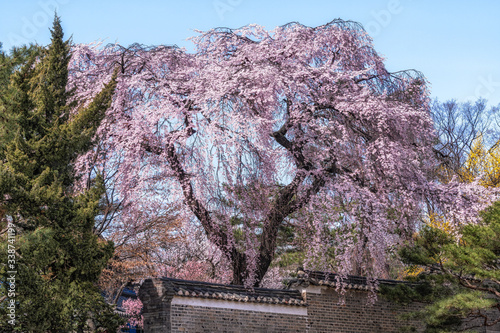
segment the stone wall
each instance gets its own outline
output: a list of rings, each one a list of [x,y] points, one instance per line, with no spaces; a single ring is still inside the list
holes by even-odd
[[[170,322],[171,315],[170,311],[171,307],[171,301],[173,298],[173,292],[169,291],[165,286],[164,281],[157,279],[154,280],[148,279],[141,286],[139,292],[139,297],[143,305],[143,313],[145,333],[161,333],[170,332],[171,323]]]
[[[171,314],[172,318],[171,325],[171,332],[267,332],[271,333],[306,332],[306,316],[285,314],[260,312],[248,310],[214,308],[208,307],[202,307],[187,305],[172,305]]]
[[[417,310],[420,306],[415,304],[410,307],[405,307],[388,302],[380,294],[373,305],[368,305],[369,292],[356,290],[347,290],[342,300],[334,288],[328,287],[308,287],[306,293],[308,308],[308,328],[307,332],[313,333],[320,332],[379,332],[381,333],[398,332],[401,327],[410,325],[421,326],[418,322],[412,322],[402,321],[398,316],[409,311]]]
[[[399,332],[401,327],[414,326],[418,332],[424,331],[422,323],[401,320],[399,315],[420,309],[422,305],[414,303],[409,306],[404,306],[387,301],[383,296],[377,293],[377,286],[363,277],[351,276],[341,279],[334,274],[309,271],[288,282],[288,289],[277,290],[257,288],[249,290],[241,286],[224,285],[164,278],[144,281],[139,291],[139,297],[143,303],[144,329],[146,333],[189,332],[221,332],[234,333],[261,332],[278,333],[299,332],[318,333],[322,332],[355,333],[359,332],[382,333]],[[489,327],[475,328],[476,333],[500,333],[500,323]],[[378,280],[377,284],[393,285],[406,282],[387,280]],[[483,319],[479,318],[475,321],[464,323],[464,329]],[[379,295],[373,304],[369,305],[369,298],[376,294]],[[345,291],[342,297],[337,290]]]
[[[398,316],[405,312],[417,309],[418,305],[414,304],[410,307],[404,307],[388,302],[380,296],[372,306],[367,304],[369,296],[373,294],[365,280],[355,279],[345,286],[346,293],[342,301],[335,289],[335,281],[328,277],[321,277],[325,280],[311,279],[296,281],[286,290],[259,289],[249,290],[242,287],[221,285],[199,282],[170,279],[146,280],[140,288],[139,296],[143,303],[145,333],[184,332],[300,332],[398,332],[399,328],[410,323],[399,320]]]
[[[239,286],[230,286],[191,281],[187,281],[172,279],[149,279],[144,282],[139,291],[139,297],[143,303],[144,329],[146,333],[187,332],[280,332],[307,332],[307,304],[298,290],[277,290],[257,288],[249,290]]]

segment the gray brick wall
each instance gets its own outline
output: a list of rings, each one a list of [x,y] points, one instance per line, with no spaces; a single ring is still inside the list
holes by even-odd
[[[345,295],[345,304],[339,305],[339,294],[332,288],[323,288],[320,294],[307,292],[308,312],[308,333],[331,332],[371,332],[369,333],[382,332],[386,333],[393,332],[399,332],[399,328],[410,323],[405,321],[401,321],[398,317],[400,314],[418,309],[419,305],[414,304],[410,307],[405,307],[386,301],[380,294],[374,306],[367,305],[368,296],[368,292],[351,290],[348,290]],[[418,326],[419,322],[414,322],[410,324]]]
[[[172,328],[171,332],[215,332],[240,333],[252,332],[273,333],[306,332],[306,316],[269,313],[231,309],[211,308],[186,305],[172,305],[171,310],[171,322]]]
[[[172,293],[167,290],[162,280],[155,280],[147,279],[142,285],[139,291],[139,297],[143,305],[144,329],[146,333],[165,333],[170,332],[170,326],[171,328],[170,319],[171,318],[170,311],[171,305],[170,303],[173,297]]]
[[[185,303],[186,298],[172,290],[172,284],[167,280],[145,280],[139,292],[139,296],[143,304],[144,328],[146,333],[189,332],[277,332],[308,332],[312,333],[327,332],[348,332],[352,333],[361,332],[398,332],[399,327],[409,324],[400,320],[398,316],[402,313],[416,309],[420,305],[414,304],[410,307],[404,307],[388,302],[380,295],[376,303],[372,306],[367,305],[368,291],[347,290],[344,306],[339,304],[339,296],[335,289],[330,287],[315,288],[316,292],[321,288],[321,293],[316,293],[311,290],[306,292],[307,308],[307,316],[303,306],[287,305],[291,309],[301,309],[302,313],[285,310],[267,312],[248,310],[257,308],[251,307],[244,309],[238,308],[237,304],[244,304],[240,302],[226,303],[228,306],[210,306],[210,302],[206,303]],[[188,297],[187,299],[196,300],[197,298]],[[266,304],[274,309],[274,305]]]
[[[251,291],[243,301],[241,297],[227,298],[228,295],[245,296],[245,288],[171,279],[148,279],[142,285],[139,291],[139,297],[143,303],[144,328],[146,333],[189,332],[235,332],[261,332],[286,333],[291,332],[326,333],[347,332],[352,333],[365,332],[374,333],[381,332],[385,333],[398,332],[401,327],[411,325],[417,327],[419,331],[423,331],[423,325],[418,322],[402,321],[399,316],[404,313],[417,310],[423,306],[415,303],[405,307],[385,300],[380,293],[376,302],[371,306],[367,304],[370,292],[357,289],[350,289],[346,291],[344,302],[340,303],[340,298],[334,287],[328,286],[309,285],[306,291],[307,312],[300,291],[309,284],[296,285],[297,290],[272,290],[264,289]],[[476,332],[491,333],[500,332],[500,323],[491,327],[476,329]],[[212,296],[204,294],[208,291],[215,292]],[[288,298],[295,302],[287,302]]]

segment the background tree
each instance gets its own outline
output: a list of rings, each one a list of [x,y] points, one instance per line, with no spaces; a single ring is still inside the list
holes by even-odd
[[[499,179],[500,161],[498,143],[498,114],[499,107],[487,107],[488,102],[482,98],[473,103],[469,102],[460,103],[453,100],[444,102],[434,101],[431,109],[438,141],[435,147],[440,163],[436,171],[439,181],[446,183],[455,178],[460,182],[467,183],[477,182],[477,184],[491,189],[499,186]],[[454,226],[440,211],[435,209],[432,202],[428,201],[424,223],[434,228],[440,229],[448,233],[456,233]]]
[[[500,139],[489,148],[486,148],[483,137],[479,136],[474,142],[468,157],[460,171],[462,176],[463,181],[468,182],[478,179],[482,186],[493,188],[496,187],[500,187]]]
[[[389,73],[364,30],[356,23],[337,20],[314,29],[293,22],[269,32],[255,25],[236,30],[214,29],[194,38],[197,50],[193,55],[173,47],[114,46],[103,48],[82,45],[75,49],[72,65],[72,78],[79,81],[77,96],[91,96],[96,93],[95,82],[102,82],[117,64],[122,73],[114,102],[98,132],[105,139],[102,148],[109,160],[122,162],[114,177],[118,190],[129,199],[132,207],[145,206],[144,193],[148,193],[148,200],[164,204],[179,203],[182,218],[197,221],[208,237],[225,255],[231,263],[233,274],[232,283],[258,286],[275,256],[279,227],[293,219],[306,229],[314,226],[310,249],[320,253],[325,246],[323,231],[340,230],[333,241],[336,264],[340,273],[350,273],[356,267],[357,273],[378,276],[387,264],[387,251],[412,234],[419,222],[426,200],[430,198],[455,223],[476,221],[486,190],[473,184],[439,184],[431,180],[437,163],[433,151],[434,138],[424,77],[413,71]],[[81,157],[78,165],[83,170],[102,156],[94,153]],[[307,221],[303,218],[307,209],[314,215]]]
[[[206,237],[199,228],[195,228],[184,221],[175,219],[175,212],[170,215],[156,217],[152,220],[138,224],[139,229],[130,230],[131,225],[123,224],[121,220],[117,219],[111,223],[109,228],[103,237],[114,242],[116,250],[102,274],[98,285],[106,292],[106,299],[111,304],[117,304],[122,291],[126,286],[140,283],[144,278],[169,276],[171,277],[192,280],[198,280],[221,283],[229,283],[227,262],[219,250],[209,242]]]
[[[441,180],[445,182],[456,176],[462,181],[471,181],[471,174],[466,172],[466,163],[475,144],[479,138],[486,149],[497,145],[498,135],[496,120],[498,113],[498,107],[492,107],[488,108],[487,101],[482,98],[474,102],[466,102],[462,103],[452,100],[441,102],[437,100],[433,101],[431,108],[431,112],[438,141],[436,148],[442,162],[439,172]]]
[[[453,330],[466,329],[463,323],[475,318],[475,326],[490,326],[495,324],[496,314],[491,311],[492,306],[494,310],[499,305],[491,302],[494,297],[495,282],[485,280],[485,270],[498,270],[498,266],[492,265],[481,257],[484,253],[499,257],[494,242],[477,242],[478,233],[487,237],[498,237],[497,232],[498,202],[483,214],[485,222],[478,227],[473,225],[458,227],[438,213],[430,211],[423,229],[416,236],[416,241],[402,249],[403,260],[408,264],[403,270],[403,278],[423,282],[412,290],[388,291],[388,294],[395,294],[397,299],[406,301],[413,299],[433,303],[427,309],[417,314],[428,322],[429,331],[445,328]],[[496,131],[494,121],[498,108],[492,108],[486,112],[486,101],[480,100],[474,104],[449,102],[434,105],[434,111],[439,117],[435,124],[441,136],[437,148],[441,149],[443,161],[439,171],[441,181],[447,182],[454,177],[465,183],[476,181],[479,185],[489,188],[499,187],[498,173],[500,163]],[[486,285],[494,288],[486,292],[471,292],[473,285],[480,288]],[[476,279],[474,270],[483,270]],[[481,228],[480,232],[474,228]]]
[[[31,55],[12,70],[8,91],[2,90],[2,114],[7,126],[15,132],[15,137],[2,131],[0,159],[0,205],[4,210],[1,222],[15,228],[15,268],[7,266],[7,245],[6,234],[2,235],[1,261],[2,315],[2,330],[49,332],[96,330],[116,330],[119,320],[102,298],[96,284],[102,270],[113,253],[113,243],[100,240],[93,232],[94,220],[99,211],[99,205],[104,189],[100,178],[94,179],[91,187],[87,191],[76,192],[74,186],[77,176],[73,169],[73,164],[77,157],[92,147],[94,134],[111,102],[116,83],[116,76],[108,76],[108,84],[99,86],[100,92],[84,107],[72,102],[72,92],[66,88],[68,80],[68,63],[71,57],[69,41],[64,41],[60,20],[56,15],[53,23],[51,45]],[[8,287],[7,271],[16,270],[15,325],[7,324],[6,291]]]
[[[107,198],[101,201],[101,212],[100,219],[109,219],[109,224],[100,230],[102,220],[98,222],[94,228],[94,233],[103,239],[114,243],[114,252],[103,271],[99,281],[100,289],[105,292],[107,302],[111,304],[116,305],[123,290],[128,284],[137,283],[146,278],[159,276],[161,271],[161,248],[171,247],[173,243],[181,241],[180,237],[181,223],[175,219],[174,213],[165,216],[157,215],[152,217],[147,214],[137,215],[136,218],[142,218],[141,223],[136,223],[125,218],[117,212],[114,218],[104,217],[110,208],[107,204]],[[105,197],[111,195],[106,191]],[[125,220],[128,224],[123,223]]]
[[[438,228],[427,226],[422,229],[412,244],[405,247],[400,251],[402,260],[407,264],[419,270],[420,274],[408,277],[410,281],[419,282],[415,286],[401,285],[394,289],[385,290],[386,294],[399,301],[407,302],[416,301],[429,303],[428,307],[413,315],[426,321],[428,332],[446,331],[454,332],[477,327],[490,327],[500,322],[500,202],[496,202],[482,213],[483,222],[476,225],[466,225],[459,229],[459,240],[451,234]]]

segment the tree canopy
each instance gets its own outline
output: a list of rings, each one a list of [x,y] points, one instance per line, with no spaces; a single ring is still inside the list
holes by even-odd
[[[478,213],[488,201],[487,190],[475,183],[463,184],[453,180],[445,184],[435,181],[435,138],[425,77],[415,71],[389,72],[373,47],[371,39],[358,23],[336,20],[322,26],[308,27],[294,22],[267,32],[256,24],[238,29],[213,29],[193,38],[197,50],[193,54],[174,47],[133,45],[129,47],[89,45],[76,46],[71,62],[70,85],[75,87],[77,100],[96,95],[98,83],[107,81],[116,65],[121,71],[113,103],[98,131],[102,144],[78,160],[77,167],[92,176],[92,170],[112,175],[117,197],[127,202],[122,218],[136,221],[133,216],[150,208],[178,203],[185,218],[200,226],[231,262],[234,284],[259,285],[275,255],[279,227],[286,222],[308,230],[310,250],[320,254],[329,246],[335,250],[336,271],[346,274],[358,267],[357,273],[378,277],[386,264],[389,250],[412,235],[421,220],[422,213],[429,203],[455,224],[478,221]]]
[[[459,238],[448,232],[439,228],[427,226],[422,229],[413,242],[402,248],[400,252],[402,260],[411,267],[417,270],[420,274],[410,275],[409,280],[419,283],[414,285],[400,285],[394,289],[385,290],[385,294],[394,299],[401,302],[408,302],[415,301],[428,303],[428,307],[412,315],[423,320],[427,325],[427,332],[455,332],[473,328],[494,326],[500,322],[499,314],[500,310],[500,268],[499,264],[500,248],[500,202],[496,202],[482,213],[483,221],[475,225],[470,224],[462,226],[458,231]]]
[[[95,218],[99,213],[99,205],[104,189],[99,177],[93,179],[92,185],[84,191],[76,192],[74,186],[78,178],[72,165],[78,156],[92,147],[96,131],[110,105],[116,82],[116,75],[97,88],[100,92],[83,107],[73,99],[72,91],[67,89],[68,77],[68,64],[71,57],[69,41],[64,41],[60,20],[56,15],[52,30],[51,44],[46,48],[24,49],[23,58],[16,58],[21,54],[17,51],[3,59],[9,61],[8,86],[2,86],[0,102],[1,123],[4,130],[0,131],[0,205],[2,233],[1,254],[1,303],[2,331],[63,332],[76,331],[81,332],[88,328],[115,330],[120,321],[104,301],[96,284],[102,270],[113,253],[113,244],[98,238],[93,232]]]

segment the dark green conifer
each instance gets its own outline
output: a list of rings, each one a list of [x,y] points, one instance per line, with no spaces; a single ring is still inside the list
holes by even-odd
[[[31,52],[24,62],[12,71],[8,89],[1,89],[0,109],[5,126],[10,131],[0,131],[0,214],[3,231],[10,225],[15,227],[16,233],[15,239],[10,244],[4,232],[0,254],[2,293],[2,302],[0,308],[2,332],[12,330],[27,332],[82,332],[99,328],[115,332],[119,321],[100,294],[96,284],[102,270],[113,253],[113,244],[100,239],[93,233],[94,221],[99,212],[99,202],[105,190],[101,181],[97,179],[91,188],[80,194],[75,191],[76,176],[72,166],[77,157],[92,147],[92,139],[111,102],[116,83],[116,74],[112,79],[86,108],[82,108],[73,114],[76,105],[70,102],[72,92],[67,90],[70,41],[64,41],[60,19],[56,16],[53,23],[51,44],[38,52]],[[7,258],[9,244],[16,248],[15,270],[16,298],[8,297],[8,278],[11,274]],[[7,324],[9,311],[5,305],[11,299],[15,299],[15,325]]]
[[[411,267],[424,268],[423,273],[407,278],[417,284],[411,285],[400,285],[395,288],[387,288],[382,291],[386,296],[396,301],[406,303],[416,301],[429,304],[422,310],[409,315],[426,323],[426,332],[454,332],[469,329],[485,328],[500,324],[500,202],[496,202],[482,213],[482,223],[475,225],[465,225],[458,230],[459,238],[442,230],[427,226],[422,229],[416,237],[414,243],[408,245],[401,249],[400,254],[403,261]]]

